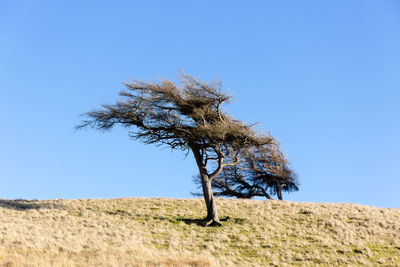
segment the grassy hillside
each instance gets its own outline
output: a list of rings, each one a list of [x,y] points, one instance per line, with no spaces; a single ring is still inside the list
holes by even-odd
[[[199,219],[205,215],[205,208],[202,200],[124,198],[124,199],[55,200],[43,201],[0,200],[0,264],[8,266],[155,266],[265,266],[320,265],[400,266],[400,209],[377,208],[351,204],[321,204],[272,201],[259,201],[224,199],[218,199],[220,218],[231,217],[224,222],[224,227],[203,228]]]

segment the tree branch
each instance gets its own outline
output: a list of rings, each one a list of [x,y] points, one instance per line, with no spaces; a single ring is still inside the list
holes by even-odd
[[[240,162],[240,158],[236,156],[235,157],[235,162],[223,164],[223,167],[228,166],[233,166],[239,163]]]

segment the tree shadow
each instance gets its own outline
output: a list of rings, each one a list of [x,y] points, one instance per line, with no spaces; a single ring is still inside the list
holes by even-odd
[[[187,218],[179,218],[175,220],[178,221],[180,221],[185,223],[186,224],[190,225],[194,224],[198,226],[205,226],[207,221],[203,218],[199,219]],[[227,221],[231,218],[228,216],[219,220],[222,222]],[[209,225],[212,226],[219,226],[217,225]]]
[[[20,199],[12,200],[0,199],[0,208],[5,208],[14,210],[18,210],[23,211],[21,210],[26,210],[37,209],[35,210],[42,209],[56,209],[60,207],[60,206],[54,203],[45,203],[35,200],[28,200]]]
[[[204,226],[206,222],[205,219],[202,218],[202,219],[183,218],[179,218],[175,220],[177,221],[184,222],[186,224],[190,225],[194,224],[198,226]]]

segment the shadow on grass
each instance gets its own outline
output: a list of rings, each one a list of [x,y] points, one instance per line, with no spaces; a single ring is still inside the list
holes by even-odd
[[[132,214],[123,210],[116,209],[118,210],[108,211],[104,211],[106,214],[111,215],[117,215],[130,217],[133,219],[141,219],[142,221],[151,220],[151,219],[161,221],[165,221],[172,224],[177,224],[181,222],[182,222],[188,225],[195,225],[203,227],[206,226],[207,220],[204,218],[184,218],[180,217],[176,218],[167,216],[153,216],[137,214]],[[240,218],[231,218],[228,216],[219,220],[222,222],[226,222],[228,221],[232,224],[238,224],[243,225],[246,221],[246,219]],[[217,224],[216,224],[212,224],[208,226],[222,226]]]
[[[186,224],[190,225],[194,224],[198,226],[204,226],[206,222],[205,219],[200,219],[184,218],[179,218],[175,220],[179,222],[184,222]]]
[[[26,200],[20,199],[12,200],[0,199],[0,207],[14,210],[18,210],[43,209],[55,209],[59,208],[59,205],[52,203],[53,204],[47,203],[42,203],[36,200]]]
[[[179,218],[163,217],[156,216],[151,218],[155,219],[153,220],[167,221],[173,224],[177,223],[182,222],[188,225],[195,225],[205,227],[206,223],[207,222],[205,218],[185,218],[177,217]],[[233,224],[238,224],[243,225],[246,221],[246,219],[238,218],[231,218],[228,216],[219,220],[222,222],[226,222],[228,221]],[[212,226],[220,226],[218,225],[209,225]]]
[[[200,226],[205,226],[206,223],[206,219],[202,218],[203,219],[184,218],[179,218],[175,220],[177,221],[184,222],[186,224],[190,225],[194,224]],[[222,222],[230,220],[230,217],[228,216],[219,220]],[[217,225],[210,225],[213,226],[219,226]]]

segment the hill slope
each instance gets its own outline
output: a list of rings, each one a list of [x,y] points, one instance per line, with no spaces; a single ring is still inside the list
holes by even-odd
[[[231,217],[224,222],[224,227],[205,228],[199,225],[205,209],[202,199],[156,199],[122,198],[124,199],[52,200],[44,201],[0,200],[0,263],[9,266],[86,266],[90,265],[105,266],[223,266],[236,265],[240,266],[327,265],[373,265],[400,266],[400,209],[377,208],[351,204],[322,204],[275,201],[263,201],[218,199],[220,218]]]

